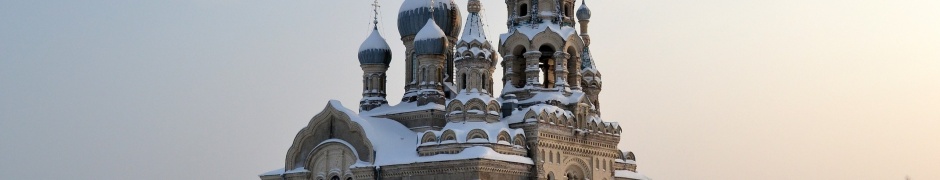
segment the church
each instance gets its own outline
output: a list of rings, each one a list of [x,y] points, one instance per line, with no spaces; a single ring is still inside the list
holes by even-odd
[[[397,17],[398,32],[405,47],[404,62],[393,62],[405,68],[405,83],[405,92],[399,104],[391,105],[386,98],[387,71],[391,65],[393,53],[376,25],[357,51],[362,73],[362,97],[357,108],[332,100],[297,133],[285,157],[283,167],[260,175],[261,180],[433,180],[437,179],[530,180],[582,179],[601,180],[643,180],[650,179],[638,172],[634,153],[618,149],[622,129],[618,123],[603,120],[599,94],[602,89],[602,77],[591,54],[589,28],[591,11],[583,0],[579,3],[574,0],[506,0],[508,30],[498,37],[486,37],[480,0],[468,0],[466,18],[461,15],[460,6],[452,0],[404,0]],[[497,71],[503,75],[501,81],[494,81],[493,75]],[[494,91],[494,83],[503,83],[501,91]]]

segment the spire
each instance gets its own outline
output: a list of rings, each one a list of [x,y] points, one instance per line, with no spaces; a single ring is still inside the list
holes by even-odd
[[[481,4],[479,0],[470,0],[468,3],[468,10],[469,14],[467,18],[467,21],[464,27],[465,28],[463,32],[460,40],[464,42],[471,42],[475,40],[481,43],[487,43],[487,41],[484,29],[484,25],[482,21],[481,17],[479,13],[481,10]]]
[[[360,101],[360,111],[368,111],[387,104],[386,95],[386,75],[391,59],[391,51],[387,43],[377,29],[378,19],[378,0],[375,0],[372,5],[374,15],[373,22],[373,29],[371,33],[361,45],[358,53],[358,57],[363,73],[363,80],[362,97]],[[332,128],[331,133],[332,136]]]
[[[374,25],[373,28],[376,29],[377,29],[378,19],[379,13],[378,9],[381,7],[378,3],[378,0],[374,0],[373,5],[372,3],[374,13],[373,24]]]
[[[375,17],[373,19],[373,29],[371,33],[363,42],[360,46],[358,57],[359,57],[360,64],[380,64],[389,65],[391,60],[391,51],[389,46],[384,38],[382,37],[377,28],[378,20],[377,22],[379,4],[378,6],[378,0],[374,0],[376,1],[372,4]]]

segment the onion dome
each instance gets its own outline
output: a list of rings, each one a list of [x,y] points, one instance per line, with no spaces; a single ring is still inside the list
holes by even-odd
[[[419,55],[438,54],[442,55],[445,54],[446,44],[447,40],[446,35],[442,29],[432,20],[428,19],[426,23],[422,29],[415,35],[414,42],[414,46],[415,52]]]
[[[582,5],[579,8],[576,13],[577,18],[580,20],[589,20],[591,16],[591,11],[586,5],[585,1],[582,1]]]
[[[390,48],[386,41],[379,33],[377,29],[373,29],[372,32],[360,46],[358,56],[360,64],[380,64],[389,65],[392,59],[391,52]]]
[[[425,23],[427,19],[434,19],[439,28],[450,37],[456,37],[460,31],[461,18],[460,11],[453,0],[443,0],[435,1],[433,7],[433,14],[432,16],[429,0],[405,0],[400,8],[398,16],[398,26],[401,37],[416,35],[426,23]]]

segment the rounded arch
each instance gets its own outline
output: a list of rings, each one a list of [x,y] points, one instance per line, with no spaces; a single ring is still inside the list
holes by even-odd
[[[530,47],[538,47],[547,45],[551,47],[551,48],[555,50],[564,49],[565,45],[565,40],[559,34],[552,31],[551,28],[545,28],[545,31],[540,32],[533,37],[531,42],[532,46]]]
[[[465,106],[465,109],[470,110],[477,110],[481,111],[486,110],[486,106],[484,102],[482,100],[474,98],[468,101]]]
[[[469,141],[473,139],[483,139],[487,141],[489,141],[489,137],[487,133],[484,131],[480,129],[474,129],[470,131],[469,131],[467,135],[466,141]]]
[[[304,168],[309,171],[311,175],[315,175],[319,178],[330,177],[339,177],[343,175],[343,172],[350,172],[349,167],[357,162],[356,149],[343,141],[337,140],[323,143],[316,147],[315,150],[310,152],[310,158],[304,161]]]
[[[583,160],[579,158],[569,158],[563,162],[566,165],[565,172],[566,179],[570,179],[574,178],[579,179],[584,179],[587,177],[592,177],[590,173],[592,172],[588,168],[590,167],[588,163]]]
[[[438,141],[438,137],[434,132],[430,131],[427,132],[426,131],[422,137],[421,142],[422,144],[432,142],[437,143]]]
[[[357,149],[356,156],[359,160],[369,162],[373,161],[372,153],[373,147],[364,130],[359,124],[351,120],[349,116],[336,108],[332,101],[319,113],[311,119],[307,126],[297,133],[291,146],[288,151],[285,162],[286,169],[293,169],[303,166],[306,160],[310,159],[311,152],[318,146],[328,141],[334,141],[338,140],[349,143],[352,148]],[[330,133],[332,132],[347,132],[345,133]]]
[[[442,142],[449,141],[456,141],[456,134],[453,130],[449,129],[443,132],[440,138],[441,143]]]
[[[503,130],[502,132],[501,130],[497,137],[497,142],[503,141],[507,143],[510,143],[512,140],[510,135],[507,131]]]
[[[521,146],[522,147],[526,147],[525,142],[526,139],[525,138],[522,134],[516,134],[514,138],[513,139],[513,145]]]

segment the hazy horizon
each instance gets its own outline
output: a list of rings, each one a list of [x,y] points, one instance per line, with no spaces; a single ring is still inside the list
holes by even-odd
[[[33,1],[0,0],[0,163],[0,178],[22,179],[258,179],[257,175],[283,166],[285,154],[297,132],[333,98],[354,109],[360,97],[361,72],[355,53],[371,29],[371,0],[343,1],[171,0],[163,1],[117,1],[113,0]],[[751,180],[830,179],[940,179],[940,0],[785,1],[588,0],[593,13],[590,26],[592,52],[604,80],[601,104],[604,120],[619,122],[623,129],[620,148],[635,151],[640,172],[656,180],[713,179]],[[401,1],[382,0],[380,31],[394,51],[388,84],[390,104],[398,104],[404,83],[403,48],[395,23]],[[500,33],[505,33],[505,2],[483,0],[487,36],[496,45]],[[466,0],[456,0],[466,18]],[[502,75],[498,69],[493,78],[498,82]]]

